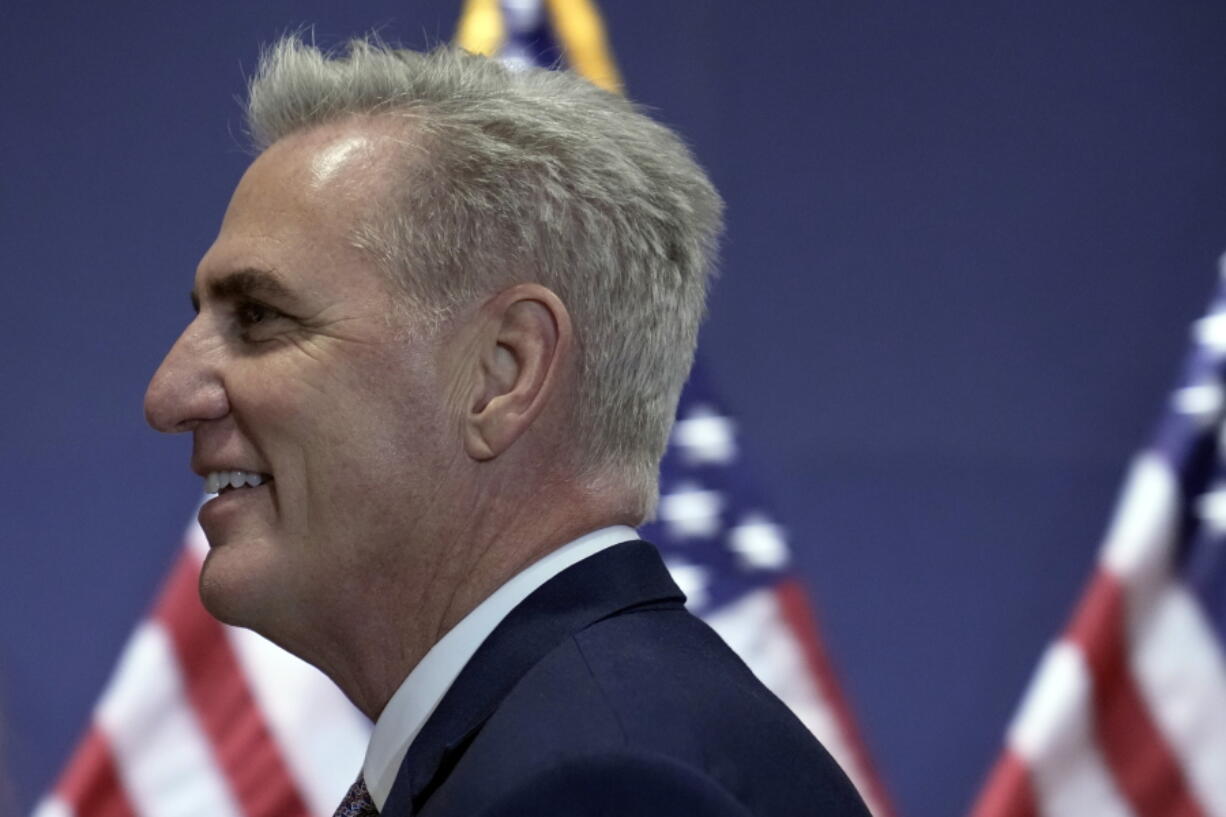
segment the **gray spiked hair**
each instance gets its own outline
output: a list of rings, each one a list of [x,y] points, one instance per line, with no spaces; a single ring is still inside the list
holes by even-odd
[[[247,125],[258,150],[291,134],[357,115],[404,118],[407,145],[386,205],[364,221],[354,241],[371,252],[402,287],[411,306],[435,318],[518,282],[533,281],[553,289],[571,312],[579,353],[579,384],[572,412],[576,464],[589,479],[624,481],[646,517],[656,502],[659,462],[665,449],[679,395],[690,368],[722,223],[722,200],[679,137],[623,98],[601,90],[572,73],[540,69],[510,70],[494,60],[445,47],[422,53],[393,49],[374,38],[352,40],[342,54],[328,54],[292,34],[266,50],[251,82],[247,106]]]

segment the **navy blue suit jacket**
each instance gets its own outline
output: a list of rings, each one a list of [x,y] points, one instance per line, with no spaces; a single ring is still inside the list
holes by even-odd
[[[473,656],[410,747],[382,813],[388,817],[619,817],[703,815],[713,817],[867,817],[868,812],[841,769],[791,712],[769,692],[710,628],[685,610],[683,598],[652,544],[631,542],[614,546],[568,568],[533,593],[509,614]]]

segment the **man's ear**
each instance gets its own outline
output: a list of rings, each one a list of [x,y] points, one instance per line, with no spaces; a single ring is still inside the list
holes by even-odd
[[[467,453],[476,460],[491,460],[506,451],[529,427],[560,386],[562,370],[573,344],[573,330],[566,307],[554,292],[538,284],[520,284],[498,293],[480,308],[481,328],[477,335],[476,379],[465,418],[464,440]]]

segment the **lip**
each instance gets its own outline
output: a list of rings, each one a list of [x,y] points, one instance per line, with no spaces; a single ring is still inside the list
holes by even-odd
[[[226,490],[214,496],[202,505],[197,516],[198,521],[205,530],[211,546],[224,537],[219,536],[236,517],[251,509],[252,504],[266,499],[266,495],[270,490],[271,481],[258,486]]]

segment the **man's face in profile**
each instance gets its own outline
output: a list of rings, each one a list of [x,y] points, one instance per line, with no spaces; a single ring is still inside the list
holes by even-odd
[[[443,555],[431,551],[427,518],[448,459],[440,344],[421,337],[394,303],[393,285],[349,239],[356,216],[372,197],[369,181],[380,160],[381,139],[352,124],[318,129],[277,142],[253,163],[236,189],[217,238],[200,263],[192,292],[198,313],[171,350],[149,386],[145,412],[157,429],[193,431],[192,469],[221,493],[203,506],[199,517],[211,547],[200,582],[205,605],[220,619],[254,628],[290,646],[299,632],[327,630],[355,593],[369,592],[371,574],[430,575]]]

